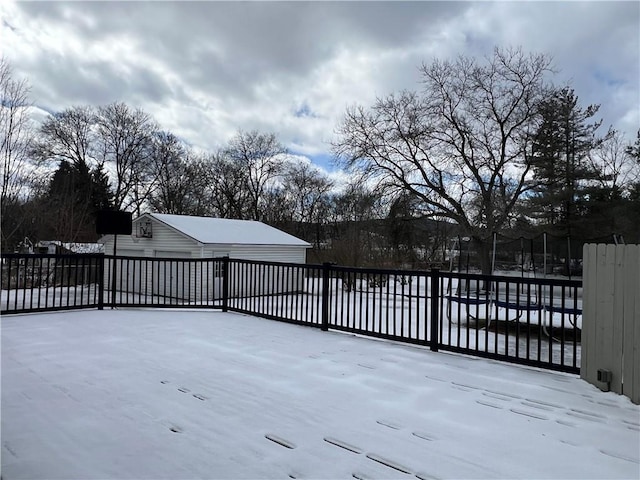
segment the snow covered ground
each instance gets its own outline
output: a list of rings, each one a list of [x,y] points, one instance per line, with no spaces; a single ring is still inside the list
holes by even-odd
[[[2,478],[82,479],[305,478],[640,478],[640,408],[624,397],[600,391],[575,376],[357,337],[234,314],[208,311],[109,310],[2,316]]]

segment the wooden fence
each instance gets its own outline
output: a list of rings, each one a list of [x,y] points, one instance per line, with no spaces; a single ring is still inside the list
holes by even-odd
[[[581,377],[605,391],[610,390],[629,397],[635,404],[640,404],[640,245],[623,245],[585,244],[584,249],[583,289],[584,293],[581,368]]]

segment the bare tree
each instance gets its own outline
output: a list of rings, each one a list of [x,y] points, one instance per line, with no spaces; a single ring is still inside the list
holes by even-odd
[[[357,266],[366,266],[379,265],[384,256],[384,240],[374,225],[384,216],[379,193],[360,182],[352,181],[345,187],[344,191],[332,195],[327,217],[331,231],[329,236],[331,245],[331,253],[330,260],[342,265]]]
[[[34,158],[49,171],[54,164],[58,168],[50,177],[47,187],[38,200],[46,214],[43,221],[49,233],[57,240],[74,241],[95,241],[95,215],[98,210],[111,207],[111,192],[108,176],[104,169],[101,158],[98,158],[95,127],[95,110],[89,106],[75,106],[50,115],[40,126],[33,150]]]
[[[484,273],[490,269],[489,252],[492,232],[501,230],[511,222],[517,201],[530,188],[531,152],[532,136],[539,123],[538,105],[546,90],[544,78],[550,70],[550,60],[544,55],[527,55],[519,49],[496,49],[484,63],[462,56],[453,62],[437,60],[421,67],[424,89],[419,93],[405,92],[378,99],[372,108],[349,108],[338,130],[339,138],[334,144],[335,153],[342,158],[347,166],[379,181],[382,188],[406,192],[418,198],[423,213],[434,218],[451,219],[460,225],[474,241],[481,254]]]
[[[17,202],[28,193],[28,186],[33,170],[29,164],[29,152],[32,139],[32,131],[29,110],[31,104],[29,100],[29,86],[26,80],[14,80],[11,66],[3,56],[0,60],[0,134],[1,138],[0,153],[2,164],[2,172],[0,198],[2,225],[2,239],[3,245],[12,244],[12,238],[19,228],[23,220],[19,216],[10,214],[15,210]]]
[[[632,156],[627,142],[624,136],[621,132],[614,130],[610,130],[608,135],[604,139],[594,150],[590,152],[590,160],[593,170],[599,173],[597,181],[599,187],[614,192],[623,192],[640,179],[640,164]]]
[[[214,216],[213,199],[215,194],[214,185],[214,178],[210,160],[212,155],[202,153],[188,153],[187,176],[192,179],[188,194],[189,213],[193,215],[206,216]]]
[[[160,131],[153,136],[150,147],[150,155],[155,186],[149,197],[150,203],[154,210],[160,213],[179,214],[185,214],[185,192],[190,180],[187,176],[186,152],[184,146],[176,136],[168,132]]]
[[[150,206],[156,211],[162,213],[196,215],[206,215],[211,212],[208,203],[208,193],[211,189],[211,169],[205,158],[194,154],[188,147],[173,134],[161,131],[156,133],[152,142],[151,158],[153,167],[152,177],[154,178],[155,187],[149,197]]]
[[[245,219],[260,220],[264,217],[264,202],[268,194],[268,190],[275,186],[275,180],[281,175],[283,168],[283,155],[287,151],[279,142],[274,133],[266,134],[255,131],[247,132],[240,131],[231,141],[225,152],[225,157],[246,173],[246,186],[249,199],[249,209],[244,215]]]
[[[152,138],[158,127],[149,115],[139,109],[133,110],[124,103],[113,103],[98,109],[96,119],[99,151],[105,165],[110,166],[115,173],[114,186],[114,204],[117,209],[134,210],[136,214],[140,214],[143,206],[148,199],[154,187],[153,169],[150,155]]]
[[[96,163],[95,140],[93,132],[94,112],[90,106],[75,106],[49,116],[40,127],[38,140],[34,147],[34,156],[41,162],[55,161],[56,163],[65,160],[75,165],[91,166]]]
[[[265,223],[293,234],[298,234],[291,227],[291,213],[289,199],[284,188],[280,185],[274,185],[266,191],[261,201],[261,221]]]
[[[322,208],[334,184],[318,168],[307,162],[296,162],[288,164],[283,175],[282,188],[284,195],[282,202],[286,205],[289,221],[296,225],[293,233],[309,241],[313,241],[317,249],[321,243],[320,231],[320,221],[319,214],[323,211]]]
[[[637,220],[640,212],[638,198],[640,175],[640,164],[633,157],[633,153],[621,132],[610,129],[606,137],[594,148],[589,153],[590,168],[597,174],[583,188],[584,194],[579,205],[579,220],[576,232],[584,238],[593,237],[595,232],[602,236],[610,234],[614,234],[632,242],[638,238],[639,229]]]
[[[223,218],[242,219],[248,218],[248,213],[250,209],[250,202],[248,182],[248,172],[242,163],[233,161],[222,152],[218,154],[210,156],[208,162],[211,175],[211,192],[209,196],[213,214]]]

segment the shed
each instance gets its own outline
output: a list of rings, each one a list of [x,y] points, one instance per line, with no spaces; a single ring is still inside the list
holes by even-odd
[[[224,257],[239,259],[295,263],[306,263],[306,250],[312,246],[303,240],[260,222],[241,220],[168,214],[147,213],[133,220],[132,235],[118,235],[117,240],[116,255],[130,257],[192,259]],[[169,278],[159,272],[152,276],[149,287],[155,292],[170,291],[172,296],[184,297],[187,290],[178,279],[188,276],[187,281],[192,285],[202,280],[194,277],[194,273],[185,273],[181,271],[183,264],[176,262]],[[117,276],[120,283],[124,276],[129,277],[148,278],[147,272],[137,270],[148,270],[146,262],[142,262]],[[114,248],[114,235],[105,235],[98,241],[104,244],[106,254],[112,255]],[[213,281],[214,296],[219,293],[220,282]],[[129,284],[138,284],[130,278]],[[220,272],[216,272],[212,275],[217,278]],[[144,288],[136,286],[137,290]]]
[[[309,243],[275,228],[257,221],[252,221],[167,214],[147,213],[133,220],[132,236],[117,236],[117,255],[148,257],[194,258],[204,258],[228,256],[232,258],[297,263],[306,263],[306,250],[311,247]],[[99,240],[105,247],[105,254],[113,254],[113,235],[106,235]]]

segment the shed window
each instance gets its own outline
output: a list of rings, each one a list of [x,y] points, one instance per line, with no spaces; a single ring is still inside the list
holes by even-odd
[[[146,220],[148,221],[142,221],[137,224],[137,229],[136,236],[139,238],[151,238],[153,237],[152,232],[152,225],[151,221]]]
[[[214,277],[217,278],[222,278],[223,274],[222,267],[222,262],[215,262],[214,265]],[[213,257],[216,258],[229,257],[229,252],[217,252],[217,251],[213,253]]]

